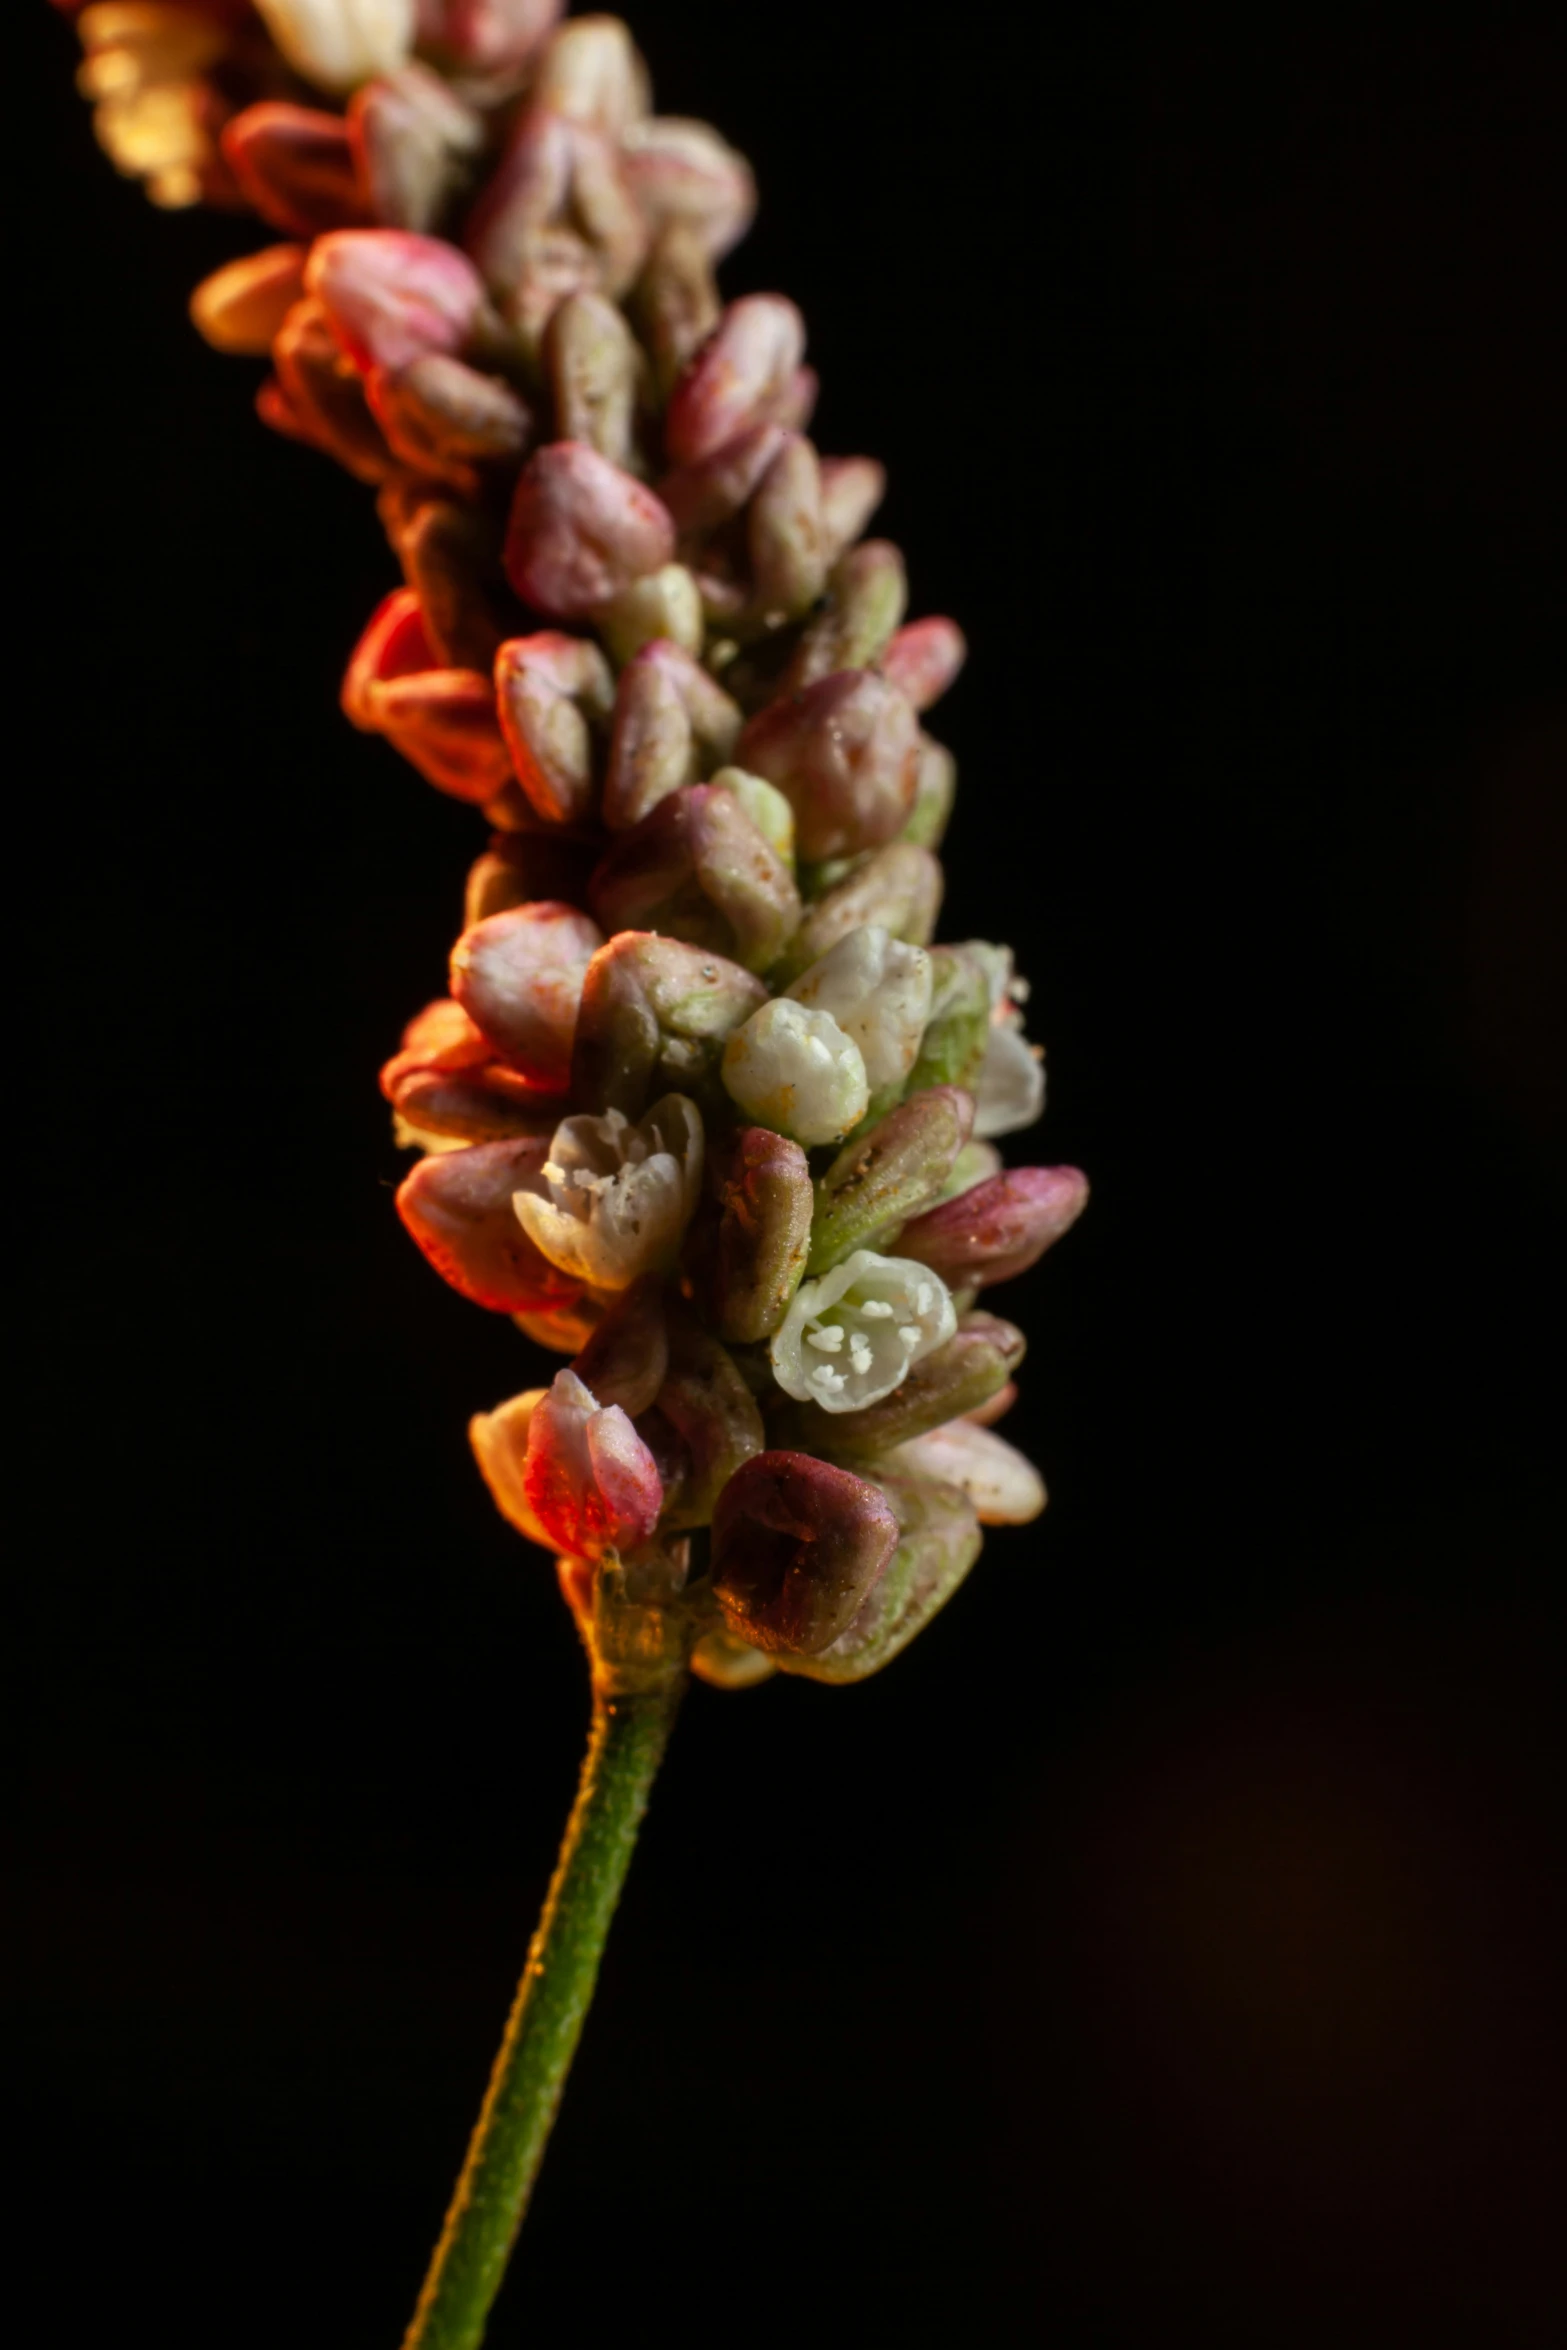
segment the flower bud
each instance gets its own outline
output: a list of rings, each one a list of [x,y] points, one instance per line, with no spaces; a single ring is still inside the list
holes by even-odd
[[[781,1668],[824,1682],[844,1684],[862,1680],[886,1665],[929,1623],[963,1581],[979,1554],[983,1539],[971,1502],[956,1487],[902,1474],[878,1472],[877,1484],[896,1521],[897,1533],[893,1556],[880,1583],[872,1590],[846,1629],[824,1651],[799,1659],[780,1657]]]
[[[635,582],[596,613],[594,621],[617,667],[629,666],[639,652],[658,639],[666,640],[692,656],[701,654],[704,638],[704,618],[700,594],[691,571],[674,562]]]
[[[416,1071],[477,1071],[491,1058],[491,1046],[461,1006],[448,997],[430,1003],[404,1027],[398,1053],[384,1065],[380,1074],[380,1087],[386,1099],[393,1099],[397,1084]]]
[[[1028,1524],[1043,1511],[1048,1496],[1038,1471],[1020,1452],[988,1429],[960,1418],[909,1442],[885,1456],[886,1466],[894,1471],[955,1486],[968,1497],[982,1526]]]
[[[890,840],[904,822],[912,805],[918,762],[918,732],[913,713],[900,694],[872,670],[848,671],[825,678],[761,711],[747,726],[737,749],[738,763],[781,789],[794,807],[800,855],[812,860],[851,855]]]
[[[639,652],[623,671],[616,692],[615,719],[603,799],[603,822],[612,829],[624,830],[638,824],[666,796],[728,758],[743,724],[740,709],[693,656],[674,644],[659,639]]]
[[[274,429],[283,429],[322,448],[362,482],[382,483],[394,469],[394,460],[368,406],[361,380],[340,350],[320,304],[309,298],[292,305],[273,342],[273,357],[283,408],[258,396],[258,411]]]
[[[974,1083],[977,1103],[976,1129],[982,1136],[993,1137],[1020,1131],[1033,1124],[1042,1113],[1046,1094],[1042,1050],[1027,1043],[1019,1025],[993,1019],[986,1036],[984,1059]]]
[[[400,1146],[430,1149],[495,1141],[525,1135],[547,1139],[558,1105],[533,1093],[522,1087],[513,1092],[504,1081],[517,1083],[516,1074],[492,1064],[472,1073],[448,1074],[437,1069],[412,1071],[398,1081],[392,1093],[395,1135]]]
[[[754,1686],[774,1676],[779,1669],[775,1658],[726,1632],[714,1630],[703,1635],[692,1650],[689,1666],[695,1675],[713,1687],[725,1690],[738,1690]]]
[[[602,1316],[602,1310],[597,1300],[580,1294],[570,1304],[516,1311],[511,1318],[521,1334],[544,1350],[576,1357],[589,1342]]]
[[[496,615],[494,593],[499,587],[496,525],[488,514],[449,498],[426,497],[396,526],[394,543],[409,587],[417,593],[426,633],[441,666],[490,675],[503,633]]]
[[[925,946],[933,934],[941,898],[943,876],[938,860],[924,849],[898,841],[867,858],[810,908],[777,976],[786,977],[808,968],[853,931],[873,923],[908,943]],[[941,950],[933,950],[933,1006],[939,997],[938,975]],[[915,1077],[910,1084],[944,1081]]]
[[[883,1401],[904,1383],[912,1367],[948,1343],[956,1327],[956,1311],[943,1283],[919,1265],[861,1248],[821,1277],[803,1281],[769,1349],[775,1376],[786,1394],[834,1416],[856,1414]]]
[[[469,1437],[480,1472],[501,1515],[527,1540],[551,1551],[557,1547],[554,1538],[539,1519],[527,1497],[525,1479],[528,1433],[535,1412],[550,1390],[538,1387],[517,1395],[490,1413],[473,1415],[469,1423]]]
[[[808,1405],[793,1417],[800,1438],[847,1457],[870,1458],[977,1408],[1004,1386],[1022,1359],[1025,1343],[1021,1331],[989,1314],[969,1313],[946,1343],[916,1361],[907,1378],[893,1391],[862,1409],[831,1416]]]
[[[752,823],[786,866],[793,870],[795,858],[795,833],[793,811],[788,801],[774,786],[732,764],[717,770],[711,778],[712,785],[731,794]]]
[[[450,356],[430,352],[396,371],[373,370],[366,381],[366,393],[372,410],[394,454],[421,473],[447,481],[465,497],[478,497],[482,485],[479,467],[517,463],[533,435],[529,409],[504,380],[481,373]]]
[[[859,539],[886,493],[886,471],[879,461],[864,456],[844,459],[824,458],[820,464],[825,559],[832,564]]]
[[[425,234],[435,231],[465,183],[484,143],[484,119],[428,67],[412,62],[396,72],[365,84],[349,102],[347,126],[358,179],[373,219],[387,227]]]
[[[597,926],[569,904],[545,901],[491,916],[460,937],[451,956],[452,994],[499,1050],[541,1088],[563,1091],[567,1083],[578,1007],[587,965],[603,941]]]
[[[649,112],[650,92],[647,69],[623,21],[610,15],[589,15],[569,20],[554,33],[540,62],[533,92],[535,102],[566,118],[588,126],[617,141]]]
[[[751,1344],[770,1337],[783,1319],[804,1272],[812,1233],[813,1192],[807,1159],[799,1144],[766,1128],[752,1126],[736,1133],[716,1173],[719,1214],[713,1252],[712,1301],[719,1334],[730,1344]]]
[[[650,490],[585,444],[562,440],[536,452],[520,476],[511,513],[505,556],[507,572],[519,596],[537,610],[562,618],[586,618],[641,577],[667,563],[674,554],[674,526],[665,508]]]
[[[534,1245],[519,1223],[511,1202],[521,1182],[538,1180],[551,1145],[532,1136],[483,1144],[421,1160],[395,1194],[399,1215],[425,1256],[448,1283],[473,1302],[499,1312],[529,1312],[573,1302],[581,1283],[563,1275]]]
[[[899,839],[935,851],[940,848],[952,811],[956,787],[956,764],[950,751],[922,732],[920,738],[920,756],[913,806]]]
[[[841,1139],[864,1115],[870,1094],[860,1051],[829,1014],[804,1008],[784,997],[769,1000],[730,1037],[723,1054],[722,1075],[727,1091],[749,1118],[787,1134],[807,1147]]]
[[[595,1558],[645,1542],[655,1530],[662,1505],[662,1489],[653,1457],[619,1406],[602,1407],[571,1369],[562,1370],[530,1416],[521,1483],[527,1506],[556,1548],[578,1557]]]
[[[1000,1151],[991,1143],[972,1139],[959,1154],[951,1173],[940,1195],[940,1199],[954,1199],[977,1184],[1002,1171],[1003,1162]]]
[[[899,1242],[908,1254],[934,1267],[953,1287],[986,1287],[1026,1271],[1075,1221],[1087,1203],[1088,1181],[1077,1169],[1067,1167],[1013,1169],[990,1177],[954,1198],[931,1208],[906,1227]]]
[[[197,330],[214,349],[233,355],[266,355],[289,310],[302,293],[305,249],[297,243],[273,245],[222,267],[199,284],[190,300],[190,313]]]
[[[580,290],[567,295],[553,312],[545,331],[543,349],[545,369],[552,390],[555,438],[585,444],[615,465],[626,468],[632,460],[640,355],[620,308],[597,292]]]
[[[651,1409],[663,1385],[670,1357],[662,1283],[654,1276],[643,1276],[617,1295],[594,1329],[571,1368],[602,1404],[618,1404],[632,1420]]]
[[[572,1075],[573,1099],[636,1116],[644,1108],[655,1081],[689,1093],[702,1092],[730,1034],[768,997],[764,985],[736,963],[673,939],[624,931],[593,957],[584,981]]]
[[[798,432],[785,435],[758,487],[747,515],[747,543],[752,579],[752,606],[770,628],[807,611],[820,595],[826,578],[818,460],[811,442]]]
[[[787,1656],[811,1656],[830,1646],[852,1624],[887,1569],[898,1540],[898,1525],[891,1506],[876,1487],[847,1471],[801,1453],[769,1451],[745,1463],[720,1494],[712,1525],[712,1587],[730,1634],[754,1647]]]
[[[633,195],[655,234],[675,226],[693,233],[713,261],[719,259],[741,239],[754,216],[756,197],[754,178],[748,162],[705,123],[681,118],[653,117],[629,126],[621,139],[622,164]]]
[[[486,807],[511,776],[510,760],[496,719],[493,694],[486,679],[465,670],[437,669],[376,684],[362,699],[369,714],[368,729],[382,733],[433,785],[448,796]]]
[[[549,1261],[578,1282],[599,1290],[625,1289],[643,1272],[665,1269],[673,1260],[700,1193],[703,1151],[702,1121],[694,1103],[680,1094],[665,1095],[635,1127],[620,1112],[566,1118],[557,1129],[537,1179],[518,1191],[513,1202],[519,1222]]]
[[[883,651],[880,664],[883,674],[902,691],[916,712],[923,712],[952,686],[964,663],[968,646],[961,630],[950,618],[932,617],[899,628]]]
[[[742,432],[720,450],[697,463],[672,470],[659,482],[660,495],[673,519],[683,545],[694,545],[735,517],[748,504],[787,438],[781,425],[767,421]]]
[[[418,34],[420,46],[455,73],[484,75],[508,75],[524,64],[550,33],[562,13],[563,0],[418,0]]]
[[[750,295],[728,305],[711,337],[689,364],[671,394],[665,421],[665,449],[672,465],[689,466],[711,457],[745,430],[776,419],[791,400],[805,345],[805,325],[796,306],[780,295]]]
[[[269,225],[290,236],[307,239],[367,222],[370,213],[346,126],[339,116],[287,103],[267,101],[247,107],[224,124],[220,139],[222,153],[246,203]]]
[[[632,281],[647,251],[648,232],[627,185],[613,144],[596,130],[535,103],[519,118],[512,139],[466,224],[464,241],[476,264],[529,349],[535,349],[556,303],[577,288],[595,289],[617,298]]]
[[[898,941],[882,926],[870,923],[848,933],[787,988],[790,999],[829,1012],[859,1047],[873,1094],[903,1081],[915,1061],[930,1010],[932,986],[930,957],[923,948]]]
[[[404,62],[414,37],[415,0],[255,0],[256,6],[276,46],[296,72],[317,87],[335,94],[348,92],[372,75],[391,72]]]
[[[909,1082],[911,1090],[928,1085],[953,1084],[972,1089],[977,1083],[990,1033],[989,984],[983,967],[966,947],[939,947],[931,950],[933,988],[931,1012]]]
[[[817,1184],[807,1270],[814,1275],[825,1272],[858,1248],[877,1248],[897,1237],[907,1220],[939,1195],[967,1138],[973,1118],[972,1098],[957,1088],[937,1087],[922,1091],[900,1104],[860,1139],[847,1145]],[[921,1255],[906,1249],[899,1238],[899,1255]]]
[[[579,905],[585,896],[587,880],[596,859],[594,848],[580,839],[550,830],[497,833],[488,849],[470,869],[464,899],[464,929],[470,929],[488,917],[534,901],[556,899]]]
[[[680,1313],[671,1324],[668,1368],[651,1418],[673,1434],[672,1476],[666,1474],[664,1528],[679,1530],[709,1525],[720,1494],[746,1461],[762,1452],[766,1438],[756,1399],[724,1347],[688,1315]],[[656,1454],[659,1445],[650,1432],[649,1440]]]
[[[695,228],[676,223],[657,232],[632,299],[633,311],[652,364],[655,392],[665,402],[686,365],[714,328],[722,311],[704,235]],[[622,170],[629,185],[636,168],[634,157],[623,150]]]
[[[873,540],[852,548],[833,568],[826,607],[805,632],[787,674],[787,688],[794,692],[840,671],[866,668],[880,661],[896,631],[907,601],[906,573],[900,550],[888,540]]]
[[[570,823],[588,815],[593,799],[594,733],[606,725],[613,702],[613,681],[603,654],[594,643],[553,630],[503,643],[494,663],[500,720],[518,778],[535,812],[547,822]]]
[[[793,875],[727,790],[690,785],[667,795],[640,824],[618,836],[594,873],[589,900],[607,932],[653,929],[729,956],[749,969],[764,970],[773,962],[799,921],[800,903]]]
[[[458,353],[472,334],[484,301],[483,284],[468,257],[442,240],[397,229],[344,229],[317,239],[306,267],[306,289],[322,303],[345,354],[362,368],[382,367],[394,370],[428,352]]]

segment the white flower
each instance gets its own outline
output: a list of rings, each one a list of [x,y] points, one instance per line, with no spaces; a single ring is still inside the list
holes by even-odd
[[[944,1282],[924,1265],[860,1249],[821,1278],[803,1283],[771,1345],[771,1361],[780,1386],[796,1400],[815,1402],[830,1413],[848,1412],[879,1401],[901,1383],[911,1365],[948,1340],[956,1328],[956,1311]]]
[[[1022,1454],[990,1429],[960,1418],[897,1447],[884,1456],[887,1464],[958,1486],[973,1504],[982,1525],[1022,1525],[1037,1517],[1046,1504],[1045,1486],[1038,1472]]]
[[[623,1290],[644,1271],[672,1256],[700,1195],[704,1134],[697,1105],[681,1094],[665,1095],[636,1126],[620,1112],[567,1117],[556,1130],[540,1178],[544,1192],[518,1191],[513,1197],[513,1208],[530,1239],[554,1266],[598,1290]]]
[[[405,63],[414,37],[416,0],[255,0],[275,44],[304,79],[329,92],[346,93],[375,76],[393,71]]]
[[[862,1052],[828,1012],[806,1008],[785,996],[766,1002],[733,1033],[726,1044],[722,1066],[723,1081],[732,1098],[751,1118],[808,1146],[839,1140],[863,1118],[869,1102],[869,1086]]]
[[[1046,1096],[1042,1049],[1028,1043],[1023,1033],[1021,1006],[1028,998],[1028,982],[1014,973],[1011,949],[973,942],[982,954],[988,970],[991,992],[991,1024],[984,1060],[973,1088],[976,1105],[974,1133],[977,1138],[991,1138],[1020,1130],[1034,1123],[1042,1113]]]
[[[829,1013],[861,1051],[869,1085],[874,1091],[901,1081],[913,1066],[931,1007],[933,966],[925,949],[898,941],[885,928],[871,923],[849,932],[787,989],[789,998]]]

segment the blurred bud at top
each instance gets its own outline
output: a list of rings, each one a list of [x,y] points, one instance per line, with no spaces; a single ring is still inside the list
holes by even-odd
[[[886,1570],[898,1542],[898,1520],[882,1493],[864,1478],[803,1453],[771,1450],[754,1457],[737,1471],[719,1497],[713,1520],[711,1584],[731,1634],[755,1647],[782,1655],[809,1656],[826,1648],[849,1628]]]
[[[712,260],[721,259],[745,233],[755,212],[756,187],[749,163],[706,123],[681,118],[653,117],[629,126],[621,140],[622,165],[637,201],[655,233],[675,226],[693,233]]]
[[[611,15],[589,15],[570,19],[552,36],[540,62],[532,94],[534,102],[617,141],[650,110],[651,92],[647,69],[624,22]]]
[[[414,63],[365,84],[351,99],[346,123],[359,181],[370,213],[381,225],[422,233],[436,230],[463,185],[484,142],[483,118],[466,104],[430,68]]]
[[[646,1542],[656,1528],[664,1500],[655,1460],[620,1406],[603,1407],[572,1370],[562,1370],[530,1416],[522,1483],[527,1506],[559,1550],[577,1557],[596,1558]]]
[[[418,46],[442,64],[467,74],[494,75],[509,73],[527,62],[561,17],[564,0],[417,0]]]
[[[390,72],[403,64],[414,41],[416,0],[255,0],[255,5],[280,52],[304,79],[332,94],[345,94],[373,76]]]
[[[306,240],[332,230],[368,223],[370,217],[347,127],[341,118],[325,111],[267,100],[250,106],[224,124],[221,141],[223,153],[244,200],[272,227]]]

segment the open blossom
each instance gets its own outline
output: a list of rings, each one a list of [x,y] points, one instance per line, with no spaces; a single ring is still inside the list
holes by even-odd
[[[769,1349],[774,1373],[786,1394],[835,1414],[856,1411],[893,1393],[914,1365],[953,1337],[957,1313],[941,1278],[919,1263],[859,1249],[822,1277],[802,1283]]]
[[[723,1080],[730,1095],[750,1117],[808,1146],[839,1140],[863,1117],[869,1101],[869,1086],[861,1050],[827,1011],[809,1009],[785,997],[771,999],[735,1032],[724,1049]]]
[[[671,1260],[699,1196],[704,1155],[701,1114],[687,1096],[665,1095],[635,1126],[621,1111],[567,1117],[555,1131],[535,1187],[518,1191],[512,1204],[525,1233],[551,1264],[596,1290],[623,1290],[642,1273]]]
[[[789,998],[829,1013],[860,1050],[872,1092],[904,1079],[914,1064],[931,1006],[932,980],[930,957],[921,947],[904,944],[878,925],[868,924],[849,933],[787,989]]]
[[[1026,1042],[1021,1007],[1028,997],[1028,983],[1015,975],[1010,948],[985,947],[982,951],[990,982],[991,1014],[983,1061],[974,1083],[976,1103],[975,1134],[986,1139],[1019,1131],[1034,1123],[1044,1111],[1045,1079],[1042,1050]]]

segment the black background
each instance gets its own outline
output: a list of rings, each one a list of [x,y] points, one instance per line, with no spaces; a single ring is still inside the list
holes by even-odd
[[[864,1689],[693,1694],[659,1793],[494,2342],[611,2341],[654,2314],[695,2341],[1539,2345],[1558,2338],[1562,1973],[1550,1783],[1562,1653],[1561,1258],[1567,1139],[1561,994],[1567,620],[1567,60],[1542,11],[1476,10],[1422,30],[1127,15],[1066,33],[996,4],[925,16],[844,0],[759,12],[667,0],[636,15],[664,108],[715,119],[757,162],[764,212],[725,280],[797,296],[824,376],[818,442],[883,455],[917,609],[956,613],[974,651],[938,726],[963,769],[944,933],[1016,940],[1052,1076],[1038,1154],[1091,1170],[1089,1219],[1007,1298],[1033,1340],[1015,1431],[1053,1486],[1040,1527],[1000,1536],[937,1628]],[[65,29],[38,3],[8,26],[12,136],[44,134],[11,234],[13,505],[33,502],[10,621],[13,928],[30,942],[11,1046],[12,1260],[39,1291],[22,1363],[20,1791],[10,1902],[36,2213],[20,2265],[53,2312],[27,2340],[379,2346],[397,2340],[463,2144],[575,1778],[586,1692],[552,1574],[494,1516],[467,1456],[465,1418],[538,1376],[511,1327],[446,1293],[400,1236],[376,1065],[440,981],[475,823],[335,712],[342,660],[393,570],[364,491],[252,420],[254,368],[207,353],[183,318],[188,286],[257,234],[218,215],[156,216],[95,151]]]

